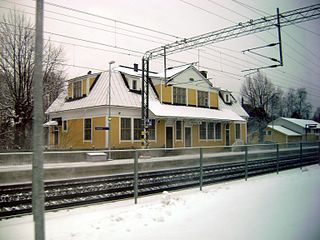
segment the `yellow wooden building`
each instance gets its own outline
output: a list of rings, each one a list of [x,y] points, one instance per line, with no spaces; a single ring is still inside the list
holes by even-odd
[[[289,118],[281,117],[268,124],[268,125],[264,132],[264,141],[267,142],[282,143],[299,142],[304,141],[311,142],[320,141],[320,124],[312,120],[303,119]]]
[[[112,70],[109,80],[109,72],[90,74],[69,80],[67,90],[59,96],[47,110],[49,120],[45,125],[49,127],[48,147],[55,149],[103,149],[108,147],[108,131],[110,131],[110,147],[113,149],[140,148],[142,127],[141,114],[141,71],[136,68],[120,66]],[[149,138],[151,148],[168,148],[228,145],[246,143],[247,135],[247,114],[229,91],[214,87],[203,72],[198,71],[192,64],[178,67],[171,68],[166,71],[166,84],[164,80],[164,73],[150,73],[151,83],[149,101],[149,115],[150,119]],[[110,110],[111,115],[109,127],[108,115]],[[106,127],[110,130],[100,130]],[[109,102],[109,91],[111,101]]]

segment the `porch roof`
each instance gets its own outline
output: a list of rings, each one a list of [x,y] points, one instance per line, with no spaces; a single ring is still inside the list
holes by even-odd
[[[245,119],[244,119],[232,111],[226,109],[218,110],[214,109],[202,108],[186,106],[181,106],[165,104],[161,104],[159,101],[150,100],[149,104],[149,108],[153,114],[157,117],[166,118],[179,118],[190,119],[205,120],[234,121],[241,121],[245,122]]]

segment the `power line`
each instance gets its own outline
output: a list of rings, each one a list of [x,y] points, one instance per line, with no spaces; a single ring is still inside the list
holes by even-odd
[[[224,17],[213,12],[203,8],[196,5],[183,0],[178,0],[183,3],[184,3],[193,7],[201,10],[210,14],[218,17],[225,20],[236,24],[237,23],[233,21]]]
[[[179,37],[175,36],[176,35],[166,33],[162,31],[156,30],[149,28],[145,27],[119,20],[106,17],[100,15],[87,12],[73,8],[68,7],[60,5],[50,2],[45,2],[46,5],[49,5],[54,7],[61,8],[65,10],[69,10],[70,11],[79,13],[99,18],[106,20],[111,21],[122,24],[127,25],[131,27],[137,28],[145,30],[156,33],[174,38],[179,39]]]

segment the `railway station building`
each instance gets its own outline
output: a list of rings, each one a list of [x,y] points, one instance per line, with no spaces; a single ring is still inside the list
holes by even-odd
[[[110,131],[110,145],[112,149],[141,148],[142,123],[141,116],[141,72],[135,64],[135,67],[118,66],[110,72],[90,73],[86,75],[68,80],[67,88],[52,104],[46,111],[49,120],[43,125],[49,128],[48,149],[104,149],[108,147],[108,131]],[[237,144],[243,144],[247,142],[247,121],[248,115],[230,91],[215,87],[208,79],[205,72],[195,68],[192,64],[171,68],[166,71],[166,83],[164,77],[164,73],[150,72],[149,107],[149,148],[169,148],[230,145]],[[110,112],[110,126],[109,123],[109,110]]]

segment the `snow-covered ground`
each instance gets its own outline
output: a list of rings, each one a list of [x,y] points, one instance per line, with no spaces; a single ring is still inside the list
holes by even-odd
[[[46,239],[68,240],[72,239],[83,240],[102,240],[124,239],[137,240],[150,239],[155,240],[190,239],[205,240],[222,239],[287,240],[320,240],[320,165],[314,165],[308,167],[282,172],[278,175],[272,174],[251,178],[246,182],[242,180],[204,187],[202,192],[196,189],[161,194],[149,197],[140,198],[137,205],[133,205],[133,199],[129,200],[55,212],[46,213]],[[0,221],[0,239],[12,240],[33,239],[33,227],[32,216],[23,217]]]

